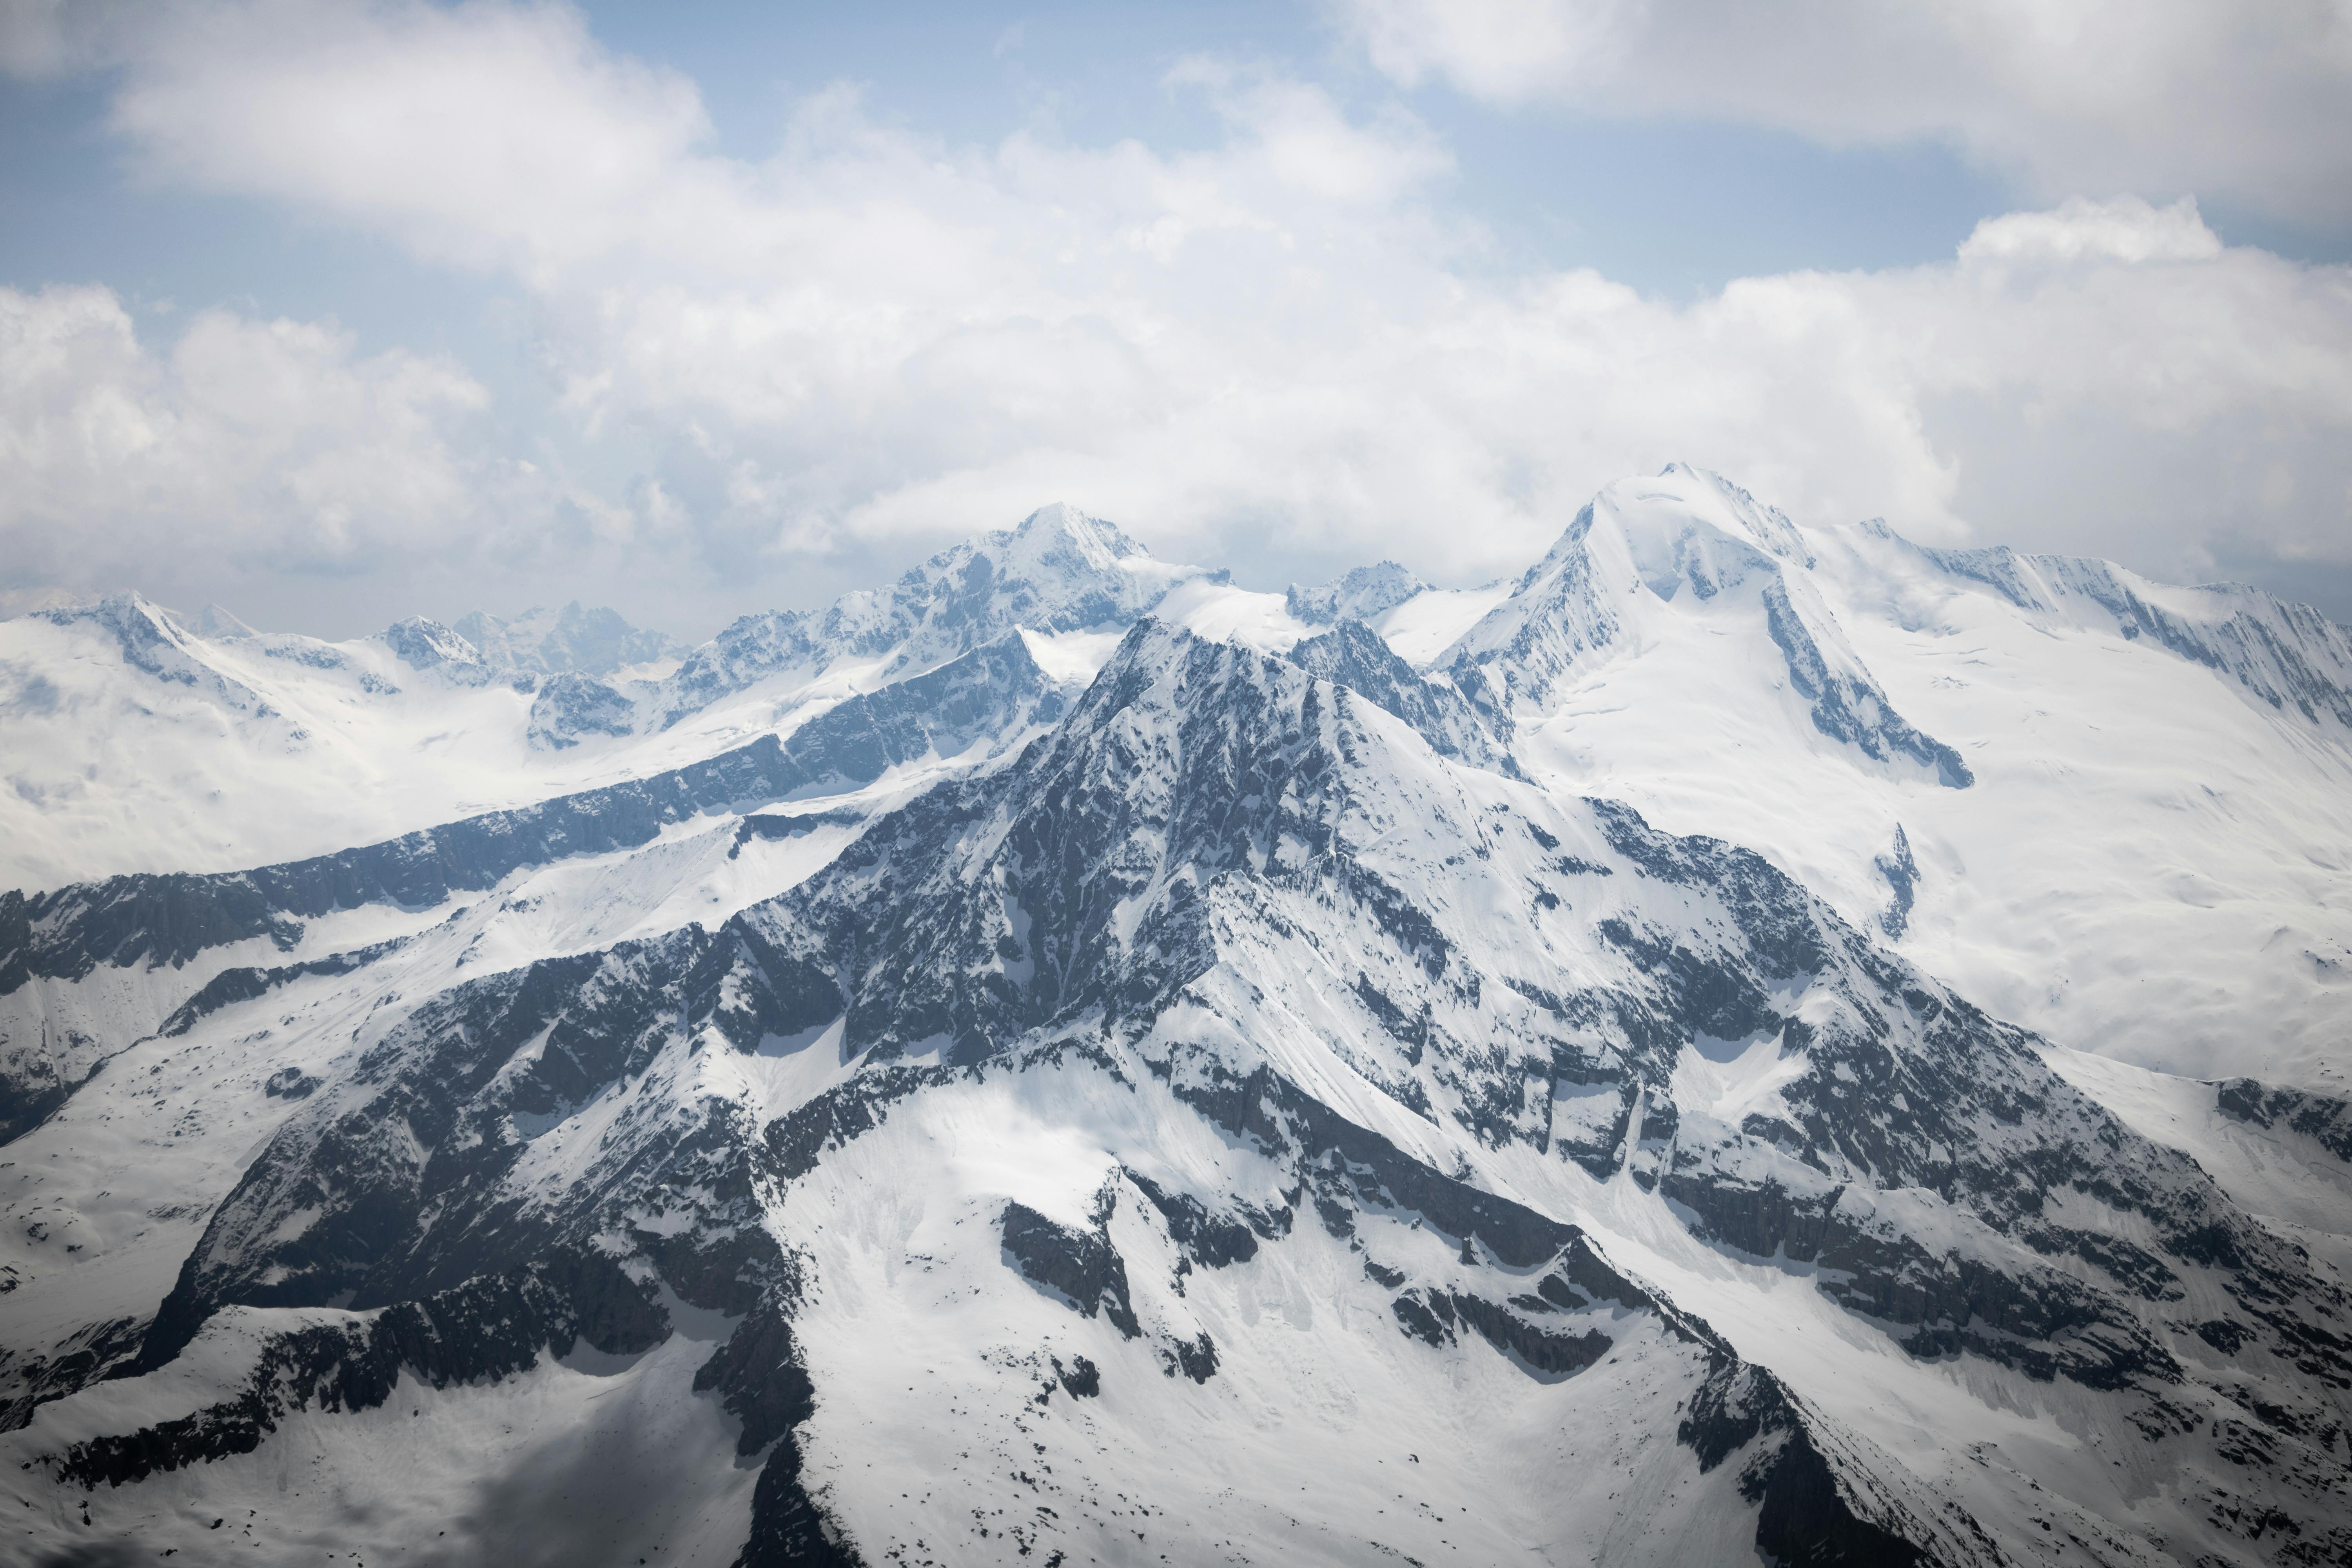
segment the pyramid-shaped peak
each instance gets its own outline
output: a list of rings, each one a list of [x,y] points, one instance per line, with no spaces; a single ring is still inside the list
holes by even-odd
[[[1594,498],[1594,511],[1613,520],[1639,552],[1644,539],[1654,543],[1688,536],[1694,523],[1788,561],[1810,566],[1813,558],[1788,516],[1717,472],[1680,460],[1667,465],[1654,477],[1621,480],[1606,487]]]
[[[1057,501],[1040,507],[1028,515],[1011,534],[1010,545],[1043,554],[1066,541],[1096,566],[1105,566],[1118,561],[1140,558],[1149,560],[1150,552],[1113,523],[1087,513],[1069,503]]]
[[[188,621],[170,607],[160,604],[135,589],[100,598],[92,611],[69,612],[72,616],[93,613],[98,619],[112,626],[120,634],[131,636],[143,642],[158,637],[177,644],[188,634]]]

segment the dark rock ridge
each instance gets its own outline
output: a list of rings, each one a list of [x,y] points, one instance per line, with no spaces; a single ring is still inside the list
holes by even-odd
[[[146,1325],[136,1318],[100,1318],[74,1331],[48,1355],[0,1352],[0,1432],[13,1431],[27,1424],[40,1405],[65,1396],[131,1363],[144,1338]],[[5,1281],[13,1289],[13,1279]]]
[[[703,763],[516,810],[491,813],[360,848],[241,872],[138,874],[45,892],[0,894],[0,994],[40,979],[79,979],[101,964],[177,966],[209,948],[266,936],[289,949],[300,940],[301,921],[375,902],[429,909],[461,892],[488,889],[516,870],[572,855],[599,853],[646,844],[671,822],[781,799],[812,780],[811,770],[772,736]]]
[[[2343,1099],[2291,1089],[2264,1085],[2248,1078],[2224,1081],[2216,1086],[2218,1109],[2229,1118],[2269,1130],[2282,1126],[2314,1141],[2336,1159],[2352,1164],[2352,1103]]]
[[[769,736],[703,763],[512,811],[492,813],[364,847],[245,872],[140,874],[42,893],[0,893],[0,995],[49,980],[78,981],[100,965],[179,967],[207,949],[267,936],[283,951],[299,942],[306,921],[377,902],[420,910],[492,888],[517,871],[574,855],[612,853],[649,844],[670,823],[865,786],[893,767],[931,756],[981,758],[1062,713],[1066,696],[1037,667],[1016,634],[906,682],[840,702],[781,740]],[[104,1056],[52,1039],[46,1028],[32,1041],[0,1038],[0,1144],[51,1116]],[[382,954],[373,950],[278,968],[240,967],[214,977],[161,1026],[175,1032],[222,1005],[256,997],[304,973],[336,973]]]
[[[423,616],[410,616],[386,628],[377,636],[402,662],[421,672],[430,672],[454,684],[477,687],[488,684],[498,674],[471,642],[443,623]]]
[[[736,1568],[858,1568],[864,1558],[810,1496],[801,1480],[803,1459],[796,1432],[814,1412],[814,1387],[790,1327],[791,1297],[779,1294],[764,1298],[693,1380],[696,1392],[717,1391],[725,1408],[743,1424],[736,1451],[746,1458],[773,1446],[755,1487],[750,1533],[736,1560]]]
[[[1974,775],[1955,750],[1916,730],[1896,711],[1887,695],[1864,671],[1833,669],[1811,629],[1793,606],[1785,584],[1775,581],[1761,590],[1769,634],[1784,657],[1791,687],[1810,702],[1812,723],[1822,735],[1852,745],[1874,760],[1885,762],[1902,757],[1934,770],[1939,784],[1955,789],[1971,786]]]
[[[1314,677],[1347,687],[1415,728],[1440,755],[1517,777],[1520,770],[1508,754],[1507,729],[1498,736],[1489,719],[1454,689],[1422,677],[1361,621],[1349,618],[1328,632],[1296,644],[1286,658]]]
[[[404,1373],[438,1388],[527,1372],[545,1354],[564,1357],[582,1341],[606,1353],[629,1354],[657,1343],[671,1332],[667,1316],[644,1288],[603,1256],[561,1254],[370,1315],[318,1324],[264,1338],[246,1387],[234,1398],[154,1426],[76,1444],[54,1461],[54,1480],[88,1489],[124,1486],[151,1475],[254,1451],[290,1413],[301,1410],[361,1411],[382,1407]]]
[[[1879,917],[1879,925],[1889,939],[1900,939],[1906,931],[1920,875],[1905,830],[1898,823],[1890,852],[1874,858],[1874,868],[1887,884],[1892,897]]]
[[[569,671],[552,675],[539,682],[527,719],[526,742],[538,750],[566,750],[590,736],[624,736],[634,731],[635,705],[620,692],[588,675]]]
[[[870,784],[889,768],[932,754],[951,755],[1059,718],[1065,700],[1015,637],[976,651],[923,677],[845,700],[782,739],[767,736],[702,763],[519,809],[487,814],[357,849],[235,873],[137,874],[44,892],[0,892],[0,995],[39,978],[79,979],[99,965],[180,965],[207,948],[266,936],[289,948],[300,938],[300,921],[375,902],[429,909],[461,892],[486,890],[519,869],[564,858],[641,847],[676,821]]]
[[[1129,1286],[1123,1261],[1112,1247],[1103,1226],[1110,1209],[1108,1202],[1098,1213],[1093,1229],[1080,1229],[1064,1226],[1015,1201],[1008,1205],[1000,1221],[1004,1252],[1025,1279],[1061,1293],[1075,1310],[1090,1319],[1099,1312],[1128,1339],[1142,1333],[1129,1301]]]
[[[346,974],[398,950],[405,942],[398,939],[350,952],[331,954],[324,958],[273,967],[243,966],[220,972],[167,1019],[157,1032],[163,1037],[184,1036],[200,1021],[225,1007],[257,999],[299,978]]]

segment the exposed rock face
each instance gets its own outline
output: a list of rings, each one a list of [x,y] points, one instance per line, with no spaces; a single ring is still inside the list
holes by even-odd
[[[536,750],[562,750],[575,745],[587,736],[624,736],[634,731],[635,706],[628,697],[584,674],[565,672],[539,682],[530,712],[527,739]]]
[[[299,1100],[210,1218],[135,1363],[163,1377],[225,1310],[341,1308],[361,1315],[299,1364],[375,1388],[391,1324],[565,1258],[595,1258],[627,1322],[656,1292],[742,1321],[700,1372],[765,1459],[746,1552],[882,1554],[893,1527],[808,1484],[838,1343],[816,1224],[835,1173],[973,1095],[1149,1100],[1159,1129],[1059,1215],[1018,1197],[984,1213],[983,1300],[1015,1281],[1096,1364],[1129,1342],[1174,1385],[1208,1393],[1234,1377],[1234,1331],[1200,1315],[1220,1281],[1349,1252],[1402,1357],[1492,1353],[1536,1389],[1605,1400],[1625,1346],[1650,1345],[1681,1406],[1662,1432],[1690,1479],[1738,1497],[1756,1548],[1784,1561],[1996,1562],[2005,1492],[1960,1503],[1610,1263],[1584,1229],[1470,1180],[1481,1167],[1554,1199],[1596,1178],[1666,1200],[1695,1243],[1809,1269],[1822,1300],[1929,1366],[1960,1358],[2068,1394],[2107,1441],[2155,1445],[2187,1484],[2340,1551],[2331,1510],[2347,1472],[2326,1394],[2350,1373],[2341,1290],[2231,1205],[2190,1162],[2140,1140],[2043,1067],[2032,1045],[1871,942],[1759,859],[1722,844],[1660,835],[1622,806],[1558,803],[1496,773],[1457,767],[1395,713],[1297,667],[1144,622],[1057,728],[1013,766],[943,785],[884,816],[808,881],[723,923],[451,984],[363,1037],[351,1064]],[[233,1398],[164,1428],[88,1438],[56,1459],[62,1481],[265,1443],[268,1411]],[[711,1092],[714,1070],[814,1053],[814,1092],[758,1106]],[[1176,1116],[1246,1157],[1221,1184],[1147,1173]],[[535,1365],[564,1309],[517,1305],[500,1366]],[[576,1160],[548,1128],[600,1126]],[[328,1399],[313,1369],[279,1403]],[[1346,984],[1304,987],[1300,955]]]
[[[1046,677],[1026,633],[1131,618],[1158,579],[1101,526],[1059,513],[922,570],[834,628],[908,654],[899,678],[709,763],[331,856],[218,878],[136,878],[0,900],[0,990],[13,1018],[0,1282],[0,1474],[37,1551],[118,1539],[161,1552],[201,1511],[257,1562],[331,1534],[353,1552],[453,1533],[448,1552],[499,1558],[500,1518],[551,1494],[596,1524],[580,1552],[728,1564],[1153,1560],[1992,1563],[2337,1563],[2352,1553],[2352,1308],[2313,1227],[2252,1215],[2198,1163],[2052,1070],[2043,1046],[1889,946],[1951,873],[1905,829],[1877,827],[1863,859],[1876,900],[1850,919],[1759,854],[1530,780],[1514,745],[1635,616],[1689,611],[1771,658],[1794,716],[1836,761],[1937,800],[1955,782],[1800,593],[1804,537],[1738,492],[1683,474],[1716,521],[1644,532],[1635,490],[1595,510],[1435,680],[1421,679],[1354,617],[1276,658],[1140,618],[1082,692]],[[2352,1159],[2340,1099],[2234,1079],[2193,1089],[2194,1110],[2323,1167]],[[332,1479],[331,1518],[277,1483],[294,1460]],[[806,804],[950,758],[929,787]]]
[[[496,813],[333,856],[224,876],[135,876],[42,894],[0,893],[0,997],[87,977],[99,968],[180,967],[210,950],[264,938],[283,952],[299,942],[306,921],[376,903],[425,909],[493,888],[522,868],[645,846],[669,827],[698,816],[869,784],[891,768],[931,755],[986,754],[1058,718],[1066,700],[1013,636],[915,679],[837,704],[782,741],[771,736],[704,763],[514,812]],[[45,1120],[120,1041],[86,1037],[53,1026],[58,1010],[44,1004],[0,1013],[0,1143]],[[239,966],[217,976],[179,1007],[150,1017],[142,1028],[172,1031],[180,1013],[196,1017],[226,1001],[253,998],[303,973],[332,972],[339,955],[288,969]]]
[[[1360,621],[1349,618],[1329,632],[1297,644],[1286,658],[1313,676],[1349,688],[1412,726],[1442,755],[1478,766],[1516,774],[1516,764],[1509,760],[1507,737],[1498,737],[1492,716],[1481,712],[1452,688],[1422,678]]]
[[[1878,919],[1881,928],[1889,939],[1900,939],[1906,932],[1916,897],[1920,873],[1905,832],[1898,824],[1889,853],[1874,858],[1874,868],[1887,885],[1891,898]]]
[[[393,625],[378,636],[405,665],[420,672],[431,672],[455,684],[478,686],[494,679],[494,669],[472,643],[446,625],[422,616],[412,616]]]
[[[2217,1104],[2223,1116],[2267,1129],[2284,1127],[2311,1140],[2336,1158],[2352,1163],[2352,1103],[2342,1099],[2261,1084],[2248,1078],[2227,1081],[2217,1086]]]

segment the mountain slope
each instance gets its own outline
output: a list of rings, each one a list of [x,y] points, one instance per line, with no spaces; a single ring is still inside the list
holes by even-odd
[[[1057,681],[1087,679],[1135,616],[1177,595],[1176,617],[1286,646],[1311,630],[1285,615],[1280,595],[1246,595],[1216,573],[1157,562],[1110,523],[1050,506],[1013,530],[986,535],[935,556],[887,590],[849,594],[826,610],[745,616],[666,673],[637,679],[615,661],[668,647],[603,611],[535,612],[512,623],[469,616],[482,647],[454,627],[412,616],[374,637],[342,643],[255,631],[217,612],[185,619],[132,595],[89,608],[0,621],[0,752],[8,758],[0,813],[0,885],[51,889],[118,873],[224,870],[309,856],[694,764],[794,727],[832,705],[919,675],[1021,631]]]
[[[2345,1297],[2330,1274],[2249,1216],[2193,1163],[2142,1137],[2051,1069],[2034,1040],[1969,1005],[1754,855],[1444,757],[1406,716],[1291,662],[1143,622],[1054,729],[1000,768],[950,778],[768,872],[770,895],[604,946],[553,950],[550,905],[613,897],[535,872],[347,970],[299,975],[130,1049],[17,1143],[16,1219],[89,1237],[72,1258],[24,1244],[12,1365],[38,1403],[5,1446],[34,1540],[122,1531],[201,1560],[254,1550],[181,1525],[213,1509],[281,1552],[330,1526],[274,1486],[294,1453],[327,1455],[387,1522],[341,1524],[352,1546],[387,1542],[425,1510],[459,1521],[458,1559],[494,1539],[490,1495],[541,1496],[593,1394],[620,1394],[698,1462],[626,1539],[706,1562],[1416,1558],[1834,1562],[2336,1561],[2346,1550]],[[487,1433],[484,1491],[421,1460],[357,1470],[431,1406],[435,1432]],[[116,1220],[163,1160],[198,1215]]]
[[[1549,553],[1522,578],[1512,595],[1454,643],[1444,663],[1455,685],[1490,708],[1517,713],[1556,711],[1564,683],[1593,665],[1645,654],[1651,645],[1700,635],[1734,641],[1714,659],[1760,678],[1789,718],[1801,712],[1822,739],[1851,749],[1896,777],[1923,773],[1948,787],[1965,789],[1973,778],[1957,752],[1910,726],[1853,651],[1807,574],[1813,563],[1799,532],[1785,517],[1717,477],[1677,465],[1652,481],[1628,481],[1606,489],[1586,507]]]
[[[713,814],[737,816],[760,805],[863,791],[899,769],[981,764],[1059,717],[1066,698],[1013,636],[908,681],[845,701],[811,719],[782,742],[771,735],[706,763],[311,859],[225,875],[134,875],[32,895],[0,893],[0,1138],[34,1126],[125,1041],[170,1026],[174,1009],[259,994],[288,978],[287,956],[293,970],[341,961],[305,928],[323,921],[330,933],[440,908],[460,894],[493,889],[522,869],[644,846]],[[143,973],[169,965],[179,986],[157,985]]]
[[[1512,754],[1548,788],[1623,798],[1672,831],[1716,835],[1762,852],[1857,922],[1899,931],[1903,952],[1990,1008],[2062,1043],[2199,1079],[2243,1075],[2343,1093],[2341,1017],[2352,975],[2352,911],[2336,894],[2352,839],[2352,744],[2334,708],[2352,680],[2344,629],[2251,590],[2161,589],[2106,563],[1918,550],[1879,526],[1799,530],[1715,477],[1680,469],[1610,488],[1514,594],[1440,660],[1463,691],[1512,718]],[[1775,634],[1780,594],[1805,636]]]

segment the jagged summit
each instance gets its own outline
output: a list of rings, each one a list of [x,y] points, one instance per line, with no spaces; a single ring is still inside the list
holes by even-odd
[[[1086,571],[1103,572],[1126,560],[1151,560],[1150,552],[1108,520],[1100,519],[1062,501],[1040,506],[1013,529],[985,535],[985,544],[1000,552],[1008,574],[1024,575],[1076,566]]]
[[[1370,622],[1429,589],[1429,584],[1398,563],[1384,560],[1370,567],[1356,567],[1333,581],[1318,585],[1292,584],[1285,591],[1288,611],[1296,619],[1311,626],[1329,626],[1346,618]]]
[[[1125,627],[1184,582],[1228,580],[1228,573],[1160,562],[1113,524],[1057,502],[1035,510],[1016,528],[986,533],[937,553],[886,588],[854,592],[822,611],[770,612],[741,617],[694,653],[659,689],[653,700],[666,725],[761,681],[789,674],[811,682],[828,671],[856,667],[854,683],[866,688],[933,668],[1020,627],[1048,634]]]
[[[490,667],[474,643],[444,623],[420,616],[413,616],[393,624],[377,636],[404,663],[417,670],[436,670],[462,679],[487,679]]]

